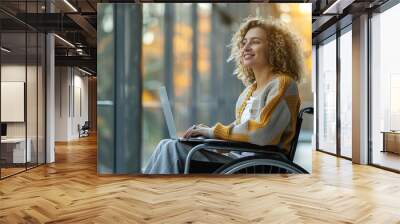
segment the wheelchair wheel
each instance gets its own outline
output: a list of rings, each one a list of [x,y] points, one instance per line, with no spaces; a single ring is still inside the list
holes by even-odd
[[[277,173],[298,174],[309,173],[301,167],[295,164],[290,161],[286,161],[278,159],[265,158],[257,156],[253,156],[251,157],[245,157],[231,162],[224,165],[215,171],[214,173],[223,174],[272,174]]]

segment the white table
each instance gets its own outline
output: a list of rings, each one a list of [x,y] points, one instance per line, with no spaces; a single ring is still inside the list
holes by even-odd
[[[13,153],[13,163],[20,163],[31,162],[31,145],[32,143],[30,138],[27,138],[26,142],[28,143],[27,145],[27,149],[25,152],[25,138],[7,138],[5,139],[1,139],[2,148],[3,147],[12,147]],[[27,159],[27,161],[24,160]]]

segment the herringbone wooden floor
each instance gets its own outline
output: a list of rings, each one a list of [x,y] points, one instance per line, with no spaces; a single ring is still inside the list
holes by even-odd
[[[255,176],[167,177],[144,177],[122,176],[99,177],[96,173],[96,141],[94,136],[66,144],[56,144],[56,163],[40,167],[0,181],[0,223],[179,223],[386,223],[400,223],[400,175],[368,166],[351,165],[351,162],[318,152],[313,153],[313,174],[288,176],[274,175],[253,177]]]

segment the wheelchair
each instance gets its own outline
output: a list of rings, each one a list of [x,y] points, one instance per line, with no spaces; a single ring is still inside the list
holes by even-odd
[[[297,117],[296,131],[288,154],[282,153],[285,151],[274,145],[261,146],[243,142],[217,141],[210,141],[194,146],[188,153],[184,169],[184,174],[188,174],[191,170],[192,157],[198,150],[219,150],[241,152],[253,152],[255,156],[248,156],[239,158],[217,167],[212,173],[217,174],[269,174],[276,173],[299,174],[307,174],[308,172],[303,168],[293,162],[303,119],[303,113],[311,114],[315,113],[312,107],[308,107],[301,110],[300,111]]]

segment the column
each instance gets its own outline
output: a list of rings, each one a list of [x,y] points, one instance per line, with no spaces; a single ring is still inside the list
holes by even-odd
[[[352,59],[353,64],[352,71],[353,75],[352,86],[352,90],[353,100],[352,105],[353,109],[352,114],[352,145],[353,149],[352,156],[353,162],[359,164],[368,164],[368,16],[365,14],[353,20],[352,29],[353,29],[352,42],[352,52],[353,50]]]

